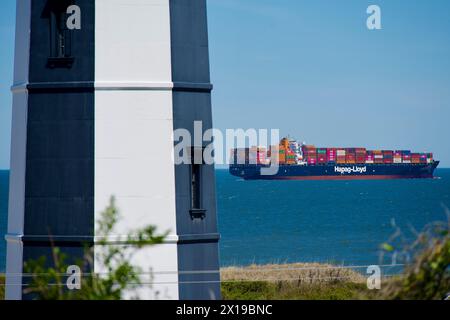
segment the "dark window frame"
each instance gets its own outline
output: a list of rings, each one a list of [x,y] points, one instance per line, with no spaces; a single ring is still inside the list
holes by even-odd
[[[202,220],[206,218],[206,211],[203,207],[203,169],[204,165],[202,156],[202,163],[200,164],[195,162],[195,153],[201,151],[203,156],[204,148],[200,148],[192,147],[191,150],[191,163],[189,166],[189,179],[190,201],[190,213],[192,220],[198,219]]]
[[[72,55],[72,51],[73,31],[67,28],[66,23],[68,16],[64,9],[69,2],[63,1],[59,3],[51,2],[49,4],[48,10],[50,45],[50,53],[48,59],[47,66],[52,69],[57,68],[71,68],[74,62],[74,58]]]
[[[198,209],[202,208],[202,165],[193,163],[191,166],[191,209]]]

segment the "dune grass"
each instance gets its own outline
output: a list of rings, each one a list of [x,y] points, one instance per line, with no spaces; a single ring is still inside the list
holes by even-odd
[[[284,264],[282,265],[266,265],[262,266],[254,265],[246,267],[231,267],[222,269],[222,297],[226,300],[348,300],[365,298],[370,299],[372,295],[367,289],[366,284],[366,277],[353,270],[345,268],[337,268],[331,265],[323,264]]]

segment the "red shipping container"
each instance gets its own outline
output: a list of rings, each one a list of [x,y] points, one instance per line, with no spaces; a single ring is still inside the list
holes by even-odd
[[[327,160],[325,156],[319,156],[317,160],[319,161],[316,161],[320,164],[324,164],[328,161]]]
[[[377,158],[377,154],[375,154],[374,159],[374,163],[377,164],[383,164],[384,162],[384,160],[382,156],[380,157],[378,156]]]
[[[333,148],[328,148],[326,153],[327,155],[327,157],[331,157],[336,158],[337,154],[337,149]]]

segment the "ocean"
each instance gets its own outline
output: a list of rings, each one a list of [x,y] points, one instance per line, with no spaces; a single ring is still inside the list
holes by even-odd
[[[222,266],[275,263],[304,262],[315,262],[332,263],[353,266],[365,266],[380,263],[380,245],[389,239],[394,232],[393,223],[403,231],[406,237],[413,238],[413,229],[420,230],[426,225],[435,221],[447,221],[446,208],[450,208],[450,169],[439,169],[435,174],[440,178],[429,180],[333,181],[244,181],[232,176],[225,170],[217,170],[217,198],[221,238],[220,247],[221,262]],[[4,234],[6,230],[8,172],[0,172],[0,272],[4,270],[5,252]]]
[[[413,229],[420,231],[427,224],[437,221],[448,221],[445,207],[450,208],[450,169],[441,169],[436,172],[437,179],[358,181],[244,181],[232,176],[225,170],[217,170],[217,188],[220,232],[222,236],[221,244],[221,264],[225,266],[236,265],[295,262],[315,262],[362,266],[384,263],[390,264],[393,259],[380,260],[380,245],[388,240],[394,233],[393,222],[402,231],[406,239],[414,238]]]

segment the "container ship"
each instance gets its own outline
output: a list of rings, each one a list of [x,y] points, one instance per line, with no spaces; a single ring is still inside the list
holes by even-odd
[[[439,161],[434,161],[432,153],[414,153],[408,150],[368,150],[364,148],[318,148],[313,145],[301,144],[293,139],[283,138],[278,146],[264,147],[241,148],[231,149],[230,174],[248,180],[355,180],[384,179],[402,179],[433,178],[435,169],[439,166]],[[272,167],[275,161],[279,168],[275,174],[268,174],[262,169]]]

